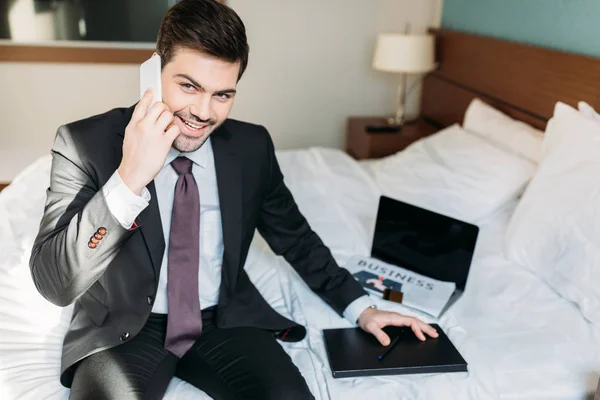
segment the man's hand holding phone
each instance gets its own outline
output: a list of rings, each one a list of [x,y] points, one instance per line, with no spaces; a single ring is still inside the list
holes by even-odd
[[[131,119],[125,130],[125,134],[123,146],[123,156],[118,171],[119,175],[125,184],[136,194],[140,195],[142,191],[156,176],[163,166],[172,143],[180,133],[180,128],[173,122],[174,118],[173,114],[167,105],[161,102],[156,102],[148,109],[154,97],[153,89],[148,89],[136,106]]]

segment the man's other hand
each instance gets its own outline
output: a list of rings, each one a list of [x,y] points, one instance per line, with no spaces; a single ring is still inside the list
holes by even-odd
[[[365,331],[374,335],[383,346],[390,345],[390,337],[381,329],[387,326],[405,326],[410,327],[418,339],[425,341],[426,339],[425,334],[436,339],[439,336],[436,330],[429,325],[415,318],[402,315],[394,312],[390,312],[379,310],[372,308],[368,308],[360,314],[358,320],[359,326]]]

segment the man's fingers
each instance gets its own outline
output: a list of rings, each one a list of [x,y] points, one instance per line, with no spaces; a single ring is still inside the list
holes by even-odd
[[[181,132],[179,126],[175,124],[173,124],[165,133],[165,135],[170,143],[172,143]]]
[[[373,326],[369,326],[369,330],[378,340],[383,346],[386,346],[390,344],[390,339],[388,335],[381,329],[374,325]]]
[[[436,338],[440,335],[439,334],[436,330],[436,329],[429,325],[421,321],[419,321],[419,323],[423,332],[427,334],[431,337]]]
[[[142,97],[134,109],[132,116],[132,120],[138,121],[144,118],[147,112],[149,106],[154,96],[154,92],[152,88],[148,88],[144,93]]]
[[[153,123],[157,121],[163,112],[168,111],[170,111],[169,107],[164,103],[160,102],[156,102],[150,108],[146,116],[147,120]]]
[[[163,111],[159,118],[158,119],[157,123],[157,127],[161,129],[163,131],[165,131],[173,121],[174,117],[172,113],[168,111]]]
[[[387,326],[409,326],[417,338],[422,341],[426,340],[425,333],[431,337],[437,338],[439,335],[434,328],[422,321],[416,318],[406,316],[392,312],[378,311],[369,317],[367,321],[362,321],[361,326],[365,331],[369,332],[375,336],[382,345],[387,346],[390,342],[389,336],[380,328]]]
[[[424,341],[426,340],[426,338],[421,329],[421,328],[416,320],[411,323],[410,325],[412,330],[419,340]]]
[[[388,322],[386,325],[403,326],[410,326],[413,331],[417,337],[421,340],[426,340],[425,333],[432,337],[437,337],[439,336],[437,332],[434,328],[427,324],[415,318],[404,316],[397,314],[391,314],[392,318]]]

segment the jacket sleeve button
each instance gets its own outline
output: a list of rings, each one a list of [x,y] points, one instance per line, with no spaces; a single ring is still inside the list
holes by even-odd
[[[106,235],[107,231],[108,230],[104,227],[100,227],[97,232],[101,235],[103,236]]]
[[[97,245],[95,243],[89,242],[88,245],[89,248],[94,249],[95,249]]]
[[[125,332],[121,334],[120,339],[122,341],[126,341],[129,337],[130,336],[129,332]]]

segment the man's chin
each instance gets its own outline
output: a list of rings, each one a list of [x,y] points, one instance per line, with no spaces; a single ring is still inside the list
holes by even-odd
[[[195,151],[201,147],[206,141],[212,132],[214,130],[212,129],[205,134],[199,137],[189,136],[182,133],[173,141],[172,147],[176,150],[180,152],[191,152]]]

